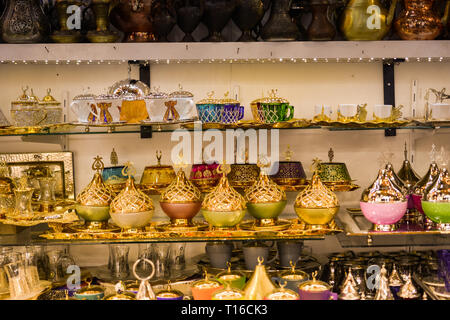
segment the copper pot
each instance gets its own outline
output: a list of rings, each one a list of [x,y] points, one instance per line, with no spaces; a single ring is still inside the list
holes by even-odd
[[[448,17],[448,8],[450,4],[447,0],[446,13],[442,19],[434,12],[433,7],[434,0],[405,0],[405,8],[395,22],[394,26],[398,35],[404,40],[432,40],[438,37],[447,23]]]
[[[117,28],[126,34],[125,41],[130,42],[141,42],[154,41],[155,39],[152,22],[150,19],[151,13],[152,0],[119,0],[119,4],[112,9],[110,15],[111,23]]]

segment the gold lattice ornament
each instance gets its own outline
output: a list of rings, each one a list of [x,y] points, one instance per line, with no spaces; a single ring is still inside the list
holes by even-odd
[[[312,178],[311,184],[306,187],[303,191],[299,193],[296,199],[295,204],[296,207],[307,208],[333,208],[339,206],[339,202],[337,197],[335,193],[334,193],[322,183],[317,171],[315,171]]]
[[[93,178],[87,187],[77,195],[77,202],[82,205],[89,206],[109,206],[109,205],[113,199],[114,194],[112,190],[106,186],[102,178],[101,172],[104,168],[104,164],[101,157],[98,156],[94,158],[94,162],[92,166],[92,170],[96,171]]]
[[[125,176],[128,176],[125,187],[113,200],[110,206],[111,213],[136,213],[154,210],[152,199],[144,193],[136,188],[133,176],[137,175],[136,174],[136,170],[130,162],[127,162],[121,173]]]
[[[205,198],[202,204],[202,208],[207,210],[219,212],[225,212],[241,210],[246,210],[246,202],[243,196],[237,192],[234,188],[230,186],[229,181],[227,175],[231,170],[230,166],[226,164],[222,164],[217,170],[218,174],[223,174],[218,184]]]
[[[286,200],[286,194],[284,190],[272,180],[268,176],[264,169],[270,167],[270,163],[265,159],[258,160],[258,165],[261,169],[258,179],[252,186],[247,189],[245,194],[245,198],[247,202],[256,203],[265,203],[276,202]]]
[[[162,193],[161,196],[160,201],[174,203],[198,202],[201,201],[201,193],[197,187],[187,179],[185,174],[183,168],[180,168],[175,179],[172,182]]]

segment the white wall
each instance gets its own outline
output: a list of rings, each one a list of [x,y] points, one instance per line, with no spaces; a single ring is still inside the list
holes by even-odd
[[[315,104],[330,104],[336,110],[338,103],[368,103],[369,116],[374,104],[383,104],[382,68],[380,63],[320,63],[202,64],[187,64],[157,64],[151,66],[151,83],[168,92],[176,90],[180,82],[185,89],[194,93],[196,100],[203,99],[208,91],[214,90],[218,98],[226,91],[232,91],[239,85],[240,101],[246,107],[245,119],[252,119],[249,105],[252,100],[261,97],[262,92],[276,87],[280,96],[287,98],[295,108],[295,118],[312,118]],[[379,165],[377,159],[383,151],[395,152],[393,163],[397,171],[400,167],[403,157],[403,145],[406,141],[414,153],[414,167],[421,176],[426,172],[429,162],[428,153],[433,143],[450,149],[450,129],[433,130],[397,130],[397,137],[385,137],[382,130],[368,131],[280,130],[280,154],[290,145],[295,159],[302,161],[309,177],[311,160],[316,157],[327,161],[327,152],[331,146],[335,152],[335,162],[345,162],[353,179],[363,187],[367,187],[375,178]],[[108,86],[127,77],[127,64],[117,65],[1,65],[0,87],[2,91],[0,98],[0,108],[9,119],[10,102],[21,94],[21,86],[30,85],[38,97],[42,98],[50,86],[55,99],[67,101],[87,88],[94,93],[104,92]],[[170,133],[154,133],[153,139],[140,139],[139,134],[79,135],[69,137],[69,150],[74,152],[76,190],[80,191],[91,179],[91,160],[97,154],[103,156],[107,165],[112,147],[118,152],[120,162],[133,161],[140,175],[145,165],[156,164],[155,149],[163,150],[163,163],[168,163],[170,150],[174,143],[170,141]],[[412,80],[418,80],[419,108],[423,109],[425,90],[430,87],[439,89],[450,86],[450,63],[417,63],[409,62],[396,67],[396,102],[405,106],[404,115],[410,115]],[[20,137],[2,137],[0,141],[0,152],[59,151],[59,145],[20,142]],[[97,246],[73,246],[72,251],[82,265],[103,264],[107,261],[107,246],[98,248],[104,255],[96,254]],[[326,252],[343,250],[332,236],[328,241],[308,242],[314,253],[320,254]],[[343,205],[357,205],[361,190],[338,195]],[[202,245],[191,244],[191,253],[202,252]],[[286,212],[293,212],[292,202],[295,196],[292,192]],[[159,209],[154,217],[162,219],[166,217]],[[137,78],[137,70],[133,68],[132,76]]]

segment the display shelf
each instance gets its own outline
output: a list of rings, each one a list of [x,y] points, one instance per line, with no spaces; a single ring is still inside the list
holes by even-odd
[[[197,129],[186,127],[176,124],[152,125],[146,125],[128,124],[130,125],[92,126],[85,126],[65,125],[64,128],[52,127],[39,128],[35,127],[28,129],[22,129],[17,130],[12,127],[0,129],[0,137],[25,136],[32,136],[37,137],[42,136],[87,135],[122,134],[141,133],[141,127],[146,127],[151,126],[153,133],[173,132],[175,130],[195,131]],[[230,129],[264,129],[295,130],[312,130],[321,129],[331,131],[373,131],[390,129],[409,130],[423,130],[450,129],[450,125],[435,127],[431,125],[424,125],[416,126],[412,125],[397,127],[382,126],[369,128],[363,127],[338,127],[318,126],[294,127],[244,126],[228,126],[224,127],[204,126],[201,130],[213,129],[223,131]]]
[[[336,219],[337,226],[345,231],[335,236],[343,247],[347,248],[352,247],[394,247],[437,246],[450,245],[450,232],[434,230],[428,231],[403,231],[383,232],[371,231],[372,224],[362,216],[354,216],[347,212],[345,208],[342,208]]]
[[[211,43],[110,43],[98,44],[92,43],[70,44],[0,44],[0,62],[5,63],[61,63],[79,63],[83,62],[98,63],[125,62],[129,60],[148,60],[152,63],[191,62],[222,62],[226,60],[233,62],[259,62],[270,59],[274,62],[305,62],[303,59],[319,62],[337,61],[342,62],[355,62],[399,58],[406,58],[410,61],[446,61],[450,56],[450,40],[437,40],[435,41],[325,41],[289,42],[259,42],[247,43],[233,42]]]

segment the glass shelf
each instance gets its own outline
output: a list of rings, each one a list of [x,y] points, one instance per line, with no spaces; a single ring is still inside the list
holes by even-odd
[[[336,219],[337,226],[345,232],[335,235],[343,248],[360,247],[404,247],[427,246],[443,246],[450,245],[450,232],[442,231],[404,231],[382,232],[371,231],[372,224],[361,215],[353,215],[347,212],[345,208],[342,208]]]
[[[195,131],[193,127],[186,128],[179,124],[147,125],[128,124],[124,125],[98,126],[85,126],[66,124],[59,127],[36,128],[24,129],[15,129],[12,127],[0,129],[0,137],[23,136],[32,136],[36,137],[43,136],[85,135],[114,134],[132,134],[141,133],[144,127],[152,127],[152,133],[159,133],[172,132],[175,130]],[[264,126],[234,126],[224,127],[204,126],[201,130],[214,129],[224,131],[227,129],[248,129],[252,128],[257,130],[262,129],[297,130],[313,130],[322,129],[332,131],[368,131],[392,129],[407,130],[432,130],[436,128],[446,129],[450,129],[450,124],[447,126],[434,127],[433,125],[419,125],[417,126],[411,125],[399,127],[378,127],[374,128],[336,127],[320,126],[298,127],[288,127],[280,128]]]

